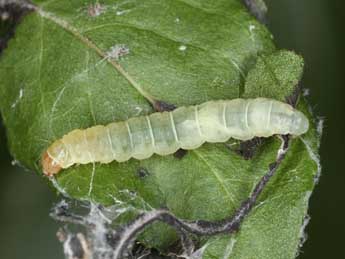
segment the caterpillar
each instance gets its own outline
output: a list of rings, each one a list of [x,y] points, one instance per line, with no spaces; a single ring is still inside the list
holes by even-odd
[[[194,106],[180,107],[170,112],[153,113],[146,116],[134,117],[124,121],[110,123],[105,126],[99,125],[84,129],[75,129],[54,142],[44,153],[42,157],[42,167],[45,175],[50,176],[56,174],[62,169],[68,168],[74,164],[85,164],[94,162],[109,163],[113,161],[124,162],[131,158],[140,159],[146,159],[154,154],[165,155],[172,154],[181,148],[189,150],[198,148],[205,142],[226,142],[230,137],[240,140],[248,140],[254,137],[267,137],[278,134],[302,135],[309,129],[309,122],[305,115],[288,104],[271,99],[261,98],[255,99],[241,99],[210,101]]]

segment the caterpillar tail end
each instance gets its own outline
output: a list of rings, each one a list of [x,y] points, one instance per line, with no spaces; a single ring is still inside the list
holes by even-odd
[[[41,160],[43,172],[46,176],[50,177],[60,172],[62,168],[60,165],[49,156],[48,152],[44,152],[44,153],[42,156],[42,160]]]

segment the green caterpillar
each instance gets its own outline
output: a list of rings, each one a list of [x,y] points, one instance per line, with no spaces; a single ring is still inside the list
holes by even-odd
[[[79,129],[74,130],[53,143],[43,155],[42,164],[44,173],[50,176],[57,173],[63,168],[67,168],[75,164],[85,164],[95,162],[108,163],[115,160],[119,162],[127,161],[131,158],[140,159],[146,159],[154,154],[165,155],[171,154],[180,149],[195,149],[199,147],[205,142],[224,142],[231,138],[242,140],[248,140],[254,137],[267,137],[277,134],[301,135],[308,130],[309,123],[304,114],[285,103],[270,99],[262,98],[254,99],[241,99],[210,101],[196,106],[180,107],[170,112],[154,113],[147,116],[134,117],[124,121],[111,123],[105,126],[95,126],[83,130]]]

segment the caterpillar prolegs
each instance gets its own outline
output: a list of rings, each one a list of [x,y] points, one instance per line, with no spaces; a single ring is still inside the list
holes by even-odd
[[[140,159],[146,159],[154,154],[165,155],[171,154],[180,149],[196,149],[205,142],[224,142],[231,138],[242,140],[248,140],[254,137],[266,137],[276,134],[283,134],[300,135],[308,131],[309,123],[304,114],[285,103],[270,99],[262,98],[254,99],[241,99],[210,101],[194,106],[180,107],[170,112],[154,113],[146,116],[134,117],[124,121],[111,123],[105,126],[98,125],[85,129],[77,129],[72,131],[53,143],[43,155],[42,162],[43,170],[46,175],[52,175],[57,173],[63,168],[67,168],[75,164],[84,164],[95,162],[108,163],[115,160],[119,162],[127,161],[131,158]]]

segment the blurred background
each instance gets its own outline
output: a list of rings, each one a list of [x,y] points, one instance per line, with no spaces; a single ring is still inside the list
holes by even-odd
[[[322,176],[311,199],[309,211],[311,220],[307,228],[308,238],[298,258],[302,259],[335,258],[345,258],[345,247],[344,243],[345,229],[345,164],[345,119],[343,114],[345,110],[345,64],[345,17],[344,13],[345,5],[344,0],[265,0],[269,9],[268,15],[269,27],[275,38],[278,47],[294,50],[305,58],[306,64],[303,85],[311,90],[309,99],[316,115],[324,117],[325,121],[321,149]],[[40,177],[17,166],[12,165],[12,160],[6,148],[5,131],[0,121],[0,244],[1,258],[8,259],[44,259],[48,258],[59,259],[63,258],[61,247],[56,238],[55,234],[59,226],[48,216],[51,206],[57,199],[54,193]],[[0,31],[4,25],[0,22]],[[2,43],[0,33],[0,48]]]

